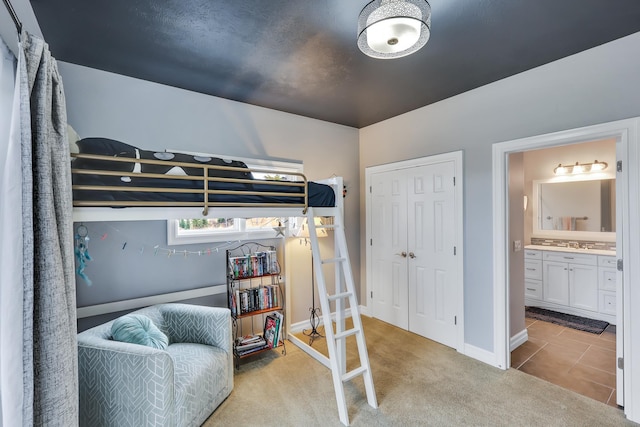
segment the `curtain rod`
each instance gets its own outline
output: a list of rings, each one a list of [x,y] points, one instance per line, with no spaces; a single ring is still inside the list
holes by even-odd
[[[9,0],[3,0],[6,7],[16,27],[17,31],[19,35],[22,33],[22,24],[19,19],[12,5]]]

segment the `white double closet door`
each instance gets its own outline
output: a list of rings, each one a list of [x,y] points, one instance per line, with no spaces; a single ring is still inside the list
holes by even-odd
[[[454,348],[458,345],[457,309],[459,300],[458,283],[458,266],[456,258],[457,223],[455,189],[454,183],[456,168],[455,161],[446,161],[437,163],[370,174],[370,228],[370,298],[373,317]]]

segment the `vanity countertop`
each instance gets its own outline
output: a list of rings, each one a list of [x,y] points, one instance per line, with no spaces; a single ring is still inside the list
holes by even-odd
[[[588,254],[599,255],[612,256],[616,256],[616,250],[592,249],[580,249],[564,247],[553,246],[539,245],[526,245],[525,249],[543,250],[547,251],[566,252]]]

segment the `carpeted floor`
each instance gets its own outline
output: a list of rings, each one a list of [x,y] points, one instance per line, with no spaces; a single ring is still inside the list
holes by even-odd
[[[598,402],[513,369],[503,371],[462,355],[451,349],[379,321],[362,316],[379,407],[375,409],[368,406],[361,376],[345,385],[351,426],[632,426],[637,424],[625,420],[622,410]],[[203,426],[340,426],[330,371],[288,341],[286,357],[274,350],[244,361],[236,372],[234,391],[213,414]],[[357,359],[355,341],[348,344],[348,365],[351,370]],[[319,339],[312,346],[320,351],[324,345],[324,339]]]

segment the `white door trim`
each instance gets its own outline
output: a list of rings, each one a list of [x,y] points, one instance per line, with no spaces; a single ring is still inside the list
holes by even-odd
[[[454,192],[456,223],[456,261],[457,279],[456,288],[458,299],[456,307],[458,324],[456,342],[456,351],[464,353],[464,258],[463,210],[463,150],[436,155],[369,167],[365,168],[366,214],[366,239],[365,243],[371,239],[371,195],[370,190],[372,175],[377,173],[409,168],[419,166],[425,166],[438,163],[453,161],[455,166],[455,173],[456,184]],[[372,277],[371,244],[366,244],[366,297],[362,299],[369,305],[371,301]]]
[[[630,307],[638,307],[640,303],[640,287],[631,287],[632,278],[640,278],[640,228],[640,184],[640,153],[638,135],[639,117],[575,129],[493,144],[493,238],[494,306],[494,345],[495,367],[508,370],[510,362],[508,323],[509,309],[508,276],[507,272],[508,236],[507,194],[508,172],[508,154],[535,149],[615,137],[627,149],[622,158],[625,170],[622,181],[618,184],[623,194],[627,194],[626,204],[623,208],[623,245],[617,247],[617,257],[624,259],[623,284],[624,302],[622,308],[624,350],[624,410],[627,418],[636,422],[640,422],[640,356],[640,310],[633,311]],[[635,330],[635,337],[630,333]]]

